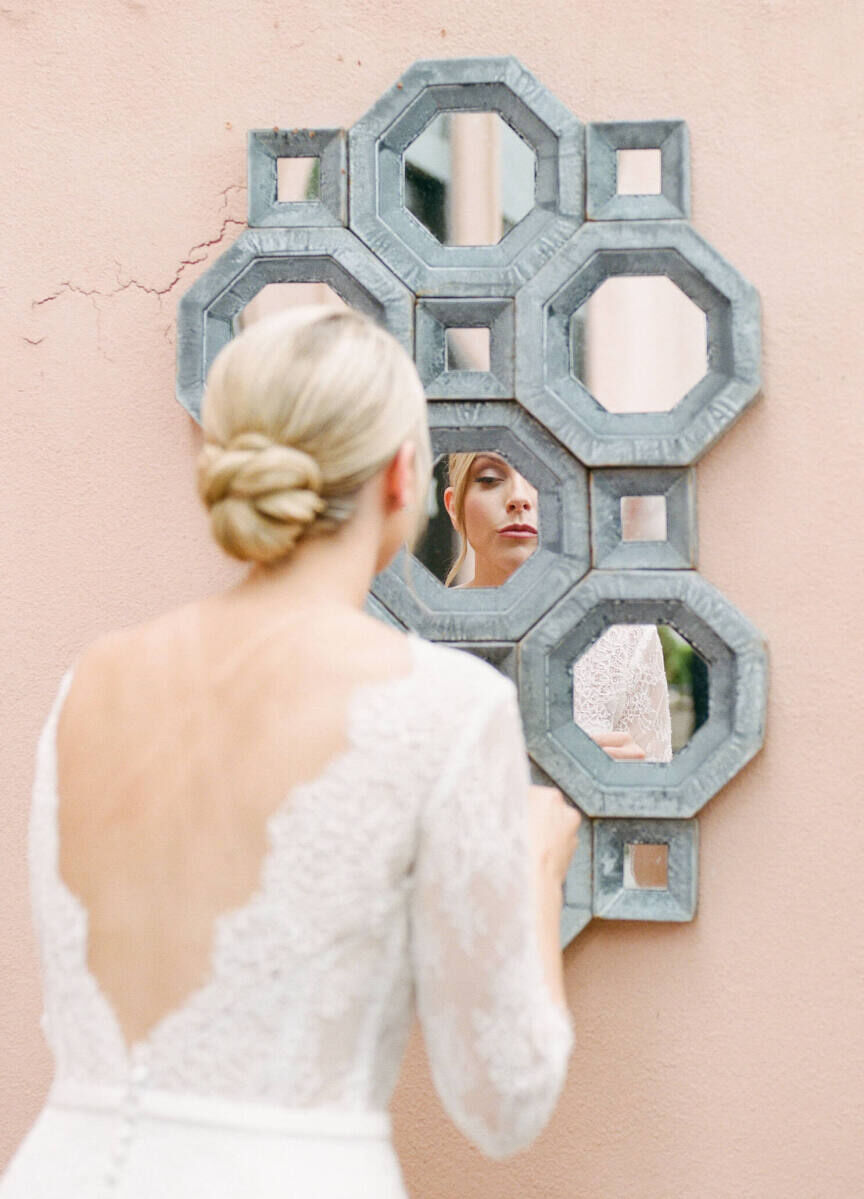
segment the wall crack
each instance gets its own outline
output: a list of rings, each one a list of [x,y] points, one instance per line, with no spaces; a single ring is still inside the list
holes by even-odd
[[[31,307],[36,308],[52,302],[67,294],[81,295],[90,298],[112,299],[128,290],[137,290],[162,299],[174,290],[189,267],[195,266],[205,261],[210,250],[224,241],[232,226],[245,228],[245,221],[225,216],[216,235],[192,246],[180,262],[178,268],[170,282],[165,287],[151,287],[132,277],[124,279],[122,264],[114,259],[118,286],[110,290],[87,289],[69,281],[62,282],[56,291],[31,302]],[[241,185],[232,184],[221,193],[223,200],[222,209],[228,206],[230,192],[241,189]]]

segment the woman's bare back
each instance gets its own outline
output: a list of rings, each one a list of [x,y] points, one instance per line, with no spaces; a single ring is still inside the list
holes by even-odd
[[[208,979],[215,918],[248,902],[257,889],[267,846],[267,821],[297,785],[312,780],[346,747],[347,708],[357,688],[409,674],[412,656],[406,637],[343,605],[315,611],[247,603],[229,594],[194,604],[97,642],[79,661],[59,722],[57,741],[61,877],[88,912],[88,965],[113,1007],[127,1044],[138,1040]]]

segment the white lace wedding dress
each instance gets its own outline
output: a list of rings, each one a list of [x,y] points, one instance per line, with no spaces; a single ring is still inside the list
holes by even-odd
[[[645,752],[645,761],[668,762],[672,757],[670,706],[662,646],[655,625],[617,624],[608,628],[573,665],[573,707],[575,723],[589,735],[626,731]]]
[[[71,676],[67,674],[40,739],[31,823],[31,876],[44,979],[44,1031],[55,1058],[55,1075],[46,1104],[0,1183],[0,1199],[371,1199],[399,1199],[406,1194],[389,1136],[388,1106],[416,1003],[436,1087],[453,1121],[485,1153],[499,1157],[527,1145],[546,1124],[560,1092],[572,1039],[569,1017],[549,996],[538,951],[527,842],[527,762],[513,687],[483,662],[411,637],[413,666],[408,676],[355,691],[350,707],[348,747],[312,782],[296,787],[267,823],[270,842],[253,899],[217,920],[208,981],[129,1048],[110,1002],[87,967],[87,912],[59,877],[55,729]]]

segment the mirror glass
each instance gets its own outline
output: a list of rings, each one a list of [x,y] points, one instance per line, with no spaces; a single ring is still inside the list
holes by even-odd
[[[340,308],[347,307],[344,300],[326,283],[312,282],[285,282],[269,284],[262,288],[234,318],[233,324],[235,334],[255,321],[291,307],[320,304]]]
[[[625,847],[623,866],[623,885],[625,889],[656,890],[668,890],[668,861],[669,847],[667,843],[627,843]]]
[[[618,275],[605,280],[572,315],[570,323],[571,371],[603,408],[615,413],[660,412],[671,410],[708,371],[706,314],[666,276]]]
[[[666,762],[685,746],[708,717],[708,666],[690,643],[667,624],[613,624],[573,662],[573,721],[616,761]]]
[[[466,328],[448,327],[445,332],[445,370],[450,371],[465,370],[487,372],[491,369],[490,329],[486,327]]]
[[[315,201],[319,199],[320,160],[317,156],[307,157],[292,156],[277,158],[277,202]]]
[[[626,195],[638,195],[661,194],[661,180],[662,158],[660,148],[653,149],[620,149],[616,151],[617,171],[617,194]]]
[[[622,541],[666,541],[668,537],[666,495],[650,495],[648,496],[622,496],[620,502],[621,535]]]
[[[429,522],[424,536],[415,550],[415,555],[445,586],[461,588],[495,587],[505,582],[535,552],[540,540],[537,490],[531,481],[523,476],[497,450],[443,455],[435,464],[429,495]]]
[[[407,148],[403,156],[405,206],[438,241],[447,246],[494,245],[530,211],[534,204],[536,157],[533,149],[495,112],[448,112],[439,114]]]

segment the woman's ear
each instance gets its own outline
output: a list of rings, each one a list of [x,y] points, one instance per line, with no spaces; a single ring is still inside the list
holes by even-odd
[[[443,502],[454,528],[458,532],[458,528],[454,503],[454,488],[448,485],[443,494]]]
[[[407,440],[399,448],[385,470],[385,500],[390,511],[396,511],[406,508],[414,502],[416,483],[416,448],[413,442]]]

